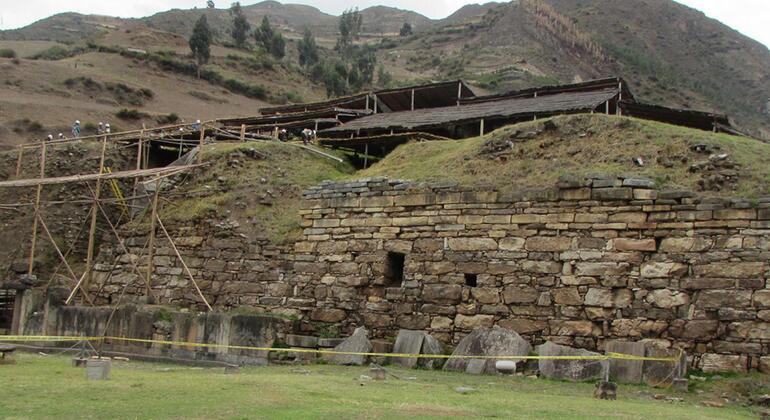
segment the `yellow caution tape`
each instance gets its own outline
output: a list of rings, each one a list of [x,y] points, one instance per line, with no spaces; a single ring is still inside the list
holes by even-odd
[[[238,350],[247,350],[273,352],[302,353],[312,353],[326,355],[344,355],[380,357],[441,359],[484,359],[507,360],[594,360],[599,361],[612,360],[651,361],[677,363],[681,360],[682,349],[676,357],[646,357],[613,352],[609,352],[604,355],[590,356],[534,356],[530,355],[520,356],[509,355],[495,356],[461,355],[386,353],[364,352],[351,352],[298,348],[281,348],[246,346],[223,344],[213,344],[132,338],[107,336],[103,337],[51,336],[0,336],[0,341],[13,342],[67,342],[90,341],[118,341],[186,347],[207,348],[220,348]]]

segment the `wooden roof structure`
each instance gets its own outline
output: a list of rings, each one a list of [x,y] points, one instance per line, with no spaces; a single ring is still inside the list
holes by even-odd
[[[619,77],[611,77],[570,84],[542,86],[512,91],[497,94],[465,98],[461,100],[461,105],[485,102],[496,101],[503,99],[530,97],[537,97],[562,93],[599,91],[609,89],[619,89],[623,100],[635,101],[634,97],[629,88],[625,80]]]
[[[723,131],[734,134],[738,132],[732,128],[729,118],[726,115],[686,109],[678,109],[632,101],[624,100],[620,102],[620,107],[623,115],[652,120],[698,129],[712,131]]]
[[[289,123],[295,123],[299,121],[304,121],[322,119],[333,119],[339,121],[343,121],[352,119],[371,114],[373,112],[365,109],[356,109],[333,107],[320,109],[282,114],[273,114],[261,116],[224,119],[218,121],[227,127],[240,126],[244,123],[247,127],[254,126],[258,126],[279,127],[284,124]]]
[[[455,106],[390,113],[376,114],[351,121],[341,126],[319,132],[320,137],[342,137],[348,135],[355,135],[365,132],[370,135],[374,132],[392,132],[420,131],[451,124],[461,124],[485,120],[510,119],[516,117],[544,116],[581,111],[589,112],[617,97],[621,91],[617,88],[597,91],[560,93],[537,97],[514,98],[483,102],[459,106]]]

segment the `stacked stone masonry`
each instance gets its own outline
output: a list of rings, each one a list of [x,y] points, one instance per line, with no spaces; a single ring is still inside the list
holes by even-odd
[[[730,364],[745,368],[759,368],[760,356],[770,354],[770,198],[753,201],[698,198],[689,191],[657,191],[649,180],[626,178],[564,179],[556,188],[512,193],[462,188],[449,184],[419,184],[381,178],[344,183],[326,183],[305,192],[302,211],[303,238],[291,246],[279,247],[251,242],[235,234],[200,232],[200,228],[182,228],[179,246],[206,294],[220,308],[244,305],[260,310],[295,315],[309,334],[332,323],[343,334],[363,324],[377,337],[395,336],[399,328],[423,330],[452,345],[476,327],[501,326],[515,331],[537,344],[547,341],[601,351],[607,339],[652,340],[664,346],[679,346],[695,356],[694,362]],[[200,302],[170,250],[157,253],[154,285],[161,301],[175,303]],[[104,299],[114,299],[128,275],[125,266],[104,263],[102,275],[112,277],[104,289]],[[134,253],[144,242],[143,238],[133,238]],[[129,293],[141,294],[141,282],[135,282],[136,289]]]

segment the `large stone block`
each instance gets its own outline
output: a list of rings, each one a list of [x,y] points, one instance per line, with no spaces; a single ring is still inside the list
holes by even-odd
[[[372,345],[368,338],[368,331],[363,327],[358,327],[350,337],[332,349],[337,352],[364,353],[370,353],[372,350]],[[349,355],[335,355],[331,356],[331,362],[342,365],[363,365],[369,357],[362,355]]]
[[[652,252],[656,251],[656,242],[654,238],[646,239],[637,239],[617,238],[613,240],[613,245],[616,250],[623,251],[639,251]]]
[[[561,252],[570,249],[573,237],[556,236],[554,237],[530,237],[526,239],[526,249],[530,251],[543,252]]]
[[[312,320],[321,322],[334,323],[339,322],[343,320],[347,317],[347,313],[343,309],[329,308],[317,308],[312,310],[310,316]]]
[[[582,381],[596,379],[603,377],[605,369],[609,368],[606,360],[538,359],[538,365],[539,371],[541,376],[551,379]],[[554,357],[561,357],[565,356],[590,358],[595,357],[602,357],[599,353],[592,352],[584,349],[577,349],[556,344],[549,341],[535,348],[539,356]]]
[[[536,302],[539,296],[539,292],[533,287],[526,285],[512,285],[504,288],[502,295],[505,303],[510,304],[532,303]]]
[[[562,288],[556,288],[551,291],[554,303],[560,305],[583,305],[583,299],[580,295],[578,291],[577,287],[564,287]]]
[[[514,331],[520,334],[529,334],[543,332],[548,328],[548,322],[544,320],[532,320],[524,318],[512,318],[510,319],[505,319],[498,321],[497,326]]]
[[[523,271],[532,273],[549,274],[559,274],[562,270],[562,262],[550,261],[526,260],[521,263],[521,267]]]
[[[476,329],[462,339],[453,352],[451,356],[527,356],[531,350],[531,345],[516,333],[499,327]],[[475,360],[480,366],[480,373],[496,374],[495,363],[500,359],[486,359],[450,358],[444,366],[444,370],[466,372]]]
[[[611,320],[610,335],[617,337],[640,337],[648,338],[660,336],[668,327],[668,322],[661,320],[651,320],[640,318],[620,318]]]
[[[400,354],[412,354],[416,355],[425,354],[442,354],[442,347],[439,342],[428,334],[422,331],[405,330],[400,329],[393,347],[393,353]],[[428,363],[420,363],[420,361],[428,362],[430,359],[420,359],[416,357],[399,357],[392,359],[392,362],[406,367],[414,367],[420,364],[425,365]]]
[[[668,309],[688,304],[689,302],[689,297],[686,293],[668,289],[658,289],[651,292],[645,297],[645,301],[656,307]]]
[[[609,372],[610,379],[617,382],[634,384],[642,382],[643,366],[644,360],[610,359],[609,364],[610,374]],[[645,344],[642,342],[632,342],[620,340],[609,340],[605,342],[605,351],[607,354],[612,353],[641,357],[645,357]]]
[[[618,308],[624,308],[630,306],[633,299],[632,291],[627,289],[613,289],[591,288],[587,292],[584,299],[584,304],[587,306],[595,306],[609,308],[613,307]]]
[[[700,363],[701,370],[706,373],[719,373],[738,372],[743,373],[747,371],[747,356],[743,355],[728,355],[709,353],[707,353],[702,355]]]
[[[462,297],[462,286],[454,284],[431,284],[423,287],[422,297],[423,301],[444,304],[455,304],[459,303]]]
[[[550,333],[551,335],[574,336],[599,336],[603,333],[601,327],[591,321],[569,320],[549,320]]]
[[[728,325],[728,335],[745,339],[756,340],[766,340],[770,339],[770,323],[757,321],[747,321],[743,322],[733,322]]]
[[[448,247],[453,251],[488,251],[497,250],[497,242],[491,238],[448,238]]]
[[[622,187],[618,188],[594,188],[592,191],[592,199],[602,201],[627,200],[633,199],[633,192],[632,188],[626,187]]]
[[[707,238],[689,237],[685,237],[681,238],[664,238],[661,243],[660,248],[661,252],[675,253],[698,252],[706,251],[713,246],[713,240]]]
[[[674,262],[650,262],[642,264],[640,271],[641,276],[647,278],[658,278],[681,277],[688,273],[688,265]]]
[[[458,314],[455,318],[454,323],[456,327],[461,329],[470,330],[478,328],[488,328],[492,326],[494,322],[494,315],[468,315]]]
[[[499,240],[499,246],[500,250],[505,251],[519,251],[525,248],[524,247],[526,242],[526,238],[512,237],[506,237]]]
[[[752,292],[748,290],[703,290],[698,292],[696,302],[695,300],[696,307],[707,309],[717,309],[725,307],[738,308],[749,307],[751,304],[751,298]]]
[[[575,273],[579,276],[621,276],[627,274],[631,268],[630,264],[626,263],[602,262],[580,262],[575,265],[576,270]]]
[[[766,268],[766,264],[762,262],[721,262],[719,263],[712,263],[701,265],[694,265],[694,271],[695,275],[702,277],[733,278],[749,278],[762,277]]]

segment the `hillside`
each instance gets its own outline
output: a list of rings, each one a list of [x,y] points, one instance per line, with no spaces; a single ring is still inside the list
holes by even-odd
[[[356,177],[387,176],[393,178],[430,181],[454,181],[464,185],[489,185],[504,191],[517,191],[533,188],[553,187],[564,176],[606,176],[631,175],[654,180],[660,188],[697,190],[704,196],[726,196],[752,198],[770,195],[770,167],[765,163],[770,151],[770,145],[753,139],[711,133],[654,122],[630,118],[599,115],[573,115],[509,126],[481,137],[460,141],[441,141],[414,143],[401,146],[381,161],[366,170],[357,173]],[[635,158],[641,158],[643,167],[634,163]]]
[[[392,77],[394,85],[460,78],[468,80],[480,94],[617,75],[625,78],[640,101],[728,113],[740,128],[760,137],[770,138],[770,52],[767,48],[701,13],[669,0],[612,1],[523,0],[514,2],[467,5],[443,20],[432,20],[413,12],[380,6],[363,9],[363,36],[359,42],[376,45],[378,61]],[[89,53],[88,45],[99,45],[101,50],[139,49],[158,54],[173,53],[173,60],[189,63],[187,38],[196,19],[205,12],[217,36],[210,68],[224,77],[265,90],[257,97],[220,100],[199,99],[223,95],[203,90],[191,103],[207,110],[206,115],[224,116],[253,114],[257,107],[253,100],[274,103],[310,101],[325,97],[325,89],[298,66],[296,43],[305,27],[313,31],[322,47],[321,56],[333,58],[338,19],[311,6],[266,1],[244,6],[244,11],[254,28],[266,14],[287,38],[287,56],[279,61],[258,53],[228,48],[231,19],[227,9],[176,9],[139,19],[123,19],[67,13],[53,16],[17,30],[0,32],[0,48],[13,48],[24,60],[43,45],[64,44],[69,49]],[[0,115],[0,125],[6,125],[6,135],[0,133],[0,143],[10,143],[7,132],[10,123],[19,119],[39,120],[48,110],[25,105],[10,118]],[[63,96],[25,87],[41,80],[36,78],[15,89],[15,96],[31,95],[38,102],[57,103]],[[148,113],[176,113],[185,118],[196,118],[201,112],[186,112],[186,100],[173,107],[146,105]],[[130,67],[131,78],[140,81],[145,70],[150,81],[158,74],[156,65]],[[179,96],[174,82],[158,88],[155,98]],[[93,65],[103,79],[122,79],[122,73]],[[415,34],[404,38],[395,35],[406,20],[414,26]],[[46,62],[37,63],[52,75],[66,67]],[[6,75],[0,75],[5,92],[16,83]],[[63,60],[73,67],[79,56]],[[186,76],[182,85],[199,83]],[[221,81],[211,86],[216,91],[223,85]],[[11,60],[0,59],[0,66]]]

